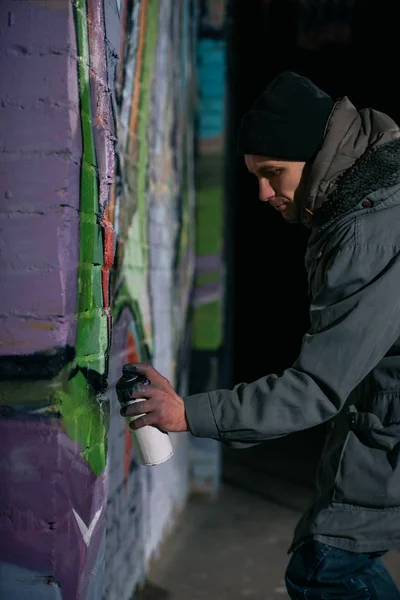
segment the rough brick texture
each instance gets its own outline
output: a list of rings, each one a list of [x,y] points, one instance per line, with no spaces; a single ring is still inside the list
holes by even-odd
[[[4,0],[0,6],[0,242],[0,439],[2,492],[0,498],[0,598],[66,600],[128,600],[146,573],[148,563],[185,502],[188,490],[188,435],[171,435],[175,455],[166,463],[152,469],[138,465],[126,425],[120,414],[114,386],[126,361],[150,361],[184,393],[186,386],[190,337],[187,316],[194,269],[193,227],[194,219],[193,148],[195,1],[151,0],[60,0],[49,2]]]

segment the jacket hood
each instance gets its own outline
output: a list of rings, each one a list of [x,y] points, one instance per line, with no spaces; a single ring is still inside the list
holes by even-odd
[[[383,187],[388,187],[400,181],[400,131],[398,125],[386,114],[370,108],[358,111],[348,98],[344,97],[335,103],[326,128],[323,145],[312,163],[306,166],[307,172],[301,211],[301,221],[308,226],[328,217],[333,208],[336,213],[341,200],[342,192],[350,193],[356,189],[364,195]],[[348,190],[343,187],[346,182]],[[347,206],[346,210],[352,207]]]

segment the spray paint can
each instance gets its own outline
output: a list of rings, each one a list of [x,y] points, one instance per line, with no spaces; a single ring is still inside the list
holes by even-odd
[[[157,426],[149,425],[136,430],[130,429],[133,444],[139,460],[143,465],[150,466],[161,464],[170,458],[173,453],[173,448],[168,433],[161,431]],[[122,407],[126,407],[137,402],[143,401],[145,399],[131,399],[130,396],[139,386],[150,384],[149,380],[137,372],[134,364],[127,364],[123,366],[122,376],[119,380],[116,385],[117,396]],[[128,424],[144,415],[141,415],[125,417]]]

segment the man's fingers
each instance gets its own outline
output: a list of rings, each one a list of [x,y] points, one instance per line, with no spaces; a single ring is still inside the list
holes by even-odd
[[[135,363],[135,367],[136,371],[144,376],[152,382],[158,378],[162,377],[161,376],[160,374],[152,365],[144,363]]]
[[[157,417],[153,416],[153,413],[149,413],[135,420],[130,422],[129,427],[134,430],[136,430],[146,426],[154,424],[156,422],[156,418]]]
[[[135,390],[130,393],[129,396],[132,399],[142,399],[140,398],[148,399],[152,397],[154,393],[158,388],[150,384],[148,385],[142,385],[138,386]]]
[[[134,416],[142,414],[151,412],[153,409],[153,403],[148,400],[140,401],[133,403],[135,404],[130,404],[125,407],[121,408],[120,412],[122,416]]]

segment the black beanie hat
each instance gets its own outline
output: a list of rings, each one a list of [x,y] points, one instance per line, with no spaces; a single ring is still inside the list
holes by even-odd
[[[321,90],[308,79],[292,72],[283,72],[276,77],[259,97],[250,110],[242,117],[238,138],[238,150],[240,155],[247,154],[259,155],[284,160],[307,161],[314,157],[322,143],[326,125],[334,104],[332,98]]]

